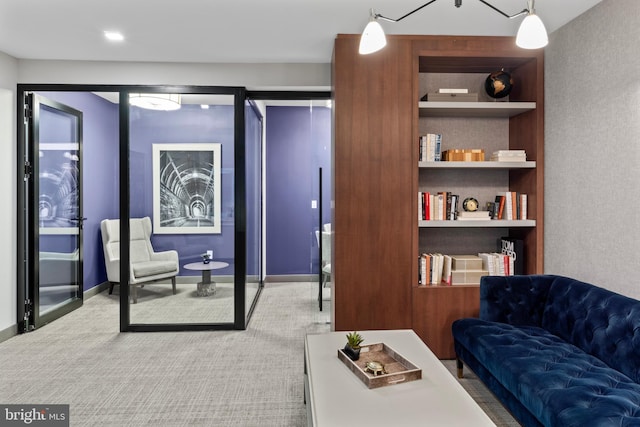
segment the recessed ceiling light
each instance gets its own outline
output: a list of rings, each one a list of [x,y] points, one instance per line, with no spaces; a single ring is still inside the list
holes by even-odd
[[[124,40],[124,36],[120,32],[114,31],[104,31],[104,34],[107,39],[111,41],[122,41]]]

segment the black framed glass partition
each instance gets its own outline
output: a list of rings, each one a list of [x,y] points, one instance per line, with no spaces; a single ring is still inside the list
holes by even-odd
[[[78,111],[98,120],[84,121],[85,145],[93,147],[96,161],[84,170],[85,191],[84,204],[104,207],[103,211],[91,210],[89,238],[91,257],[85,257],[84,279],[91,276],[90,285],[85,281],[85,292],[109,288],[109,297],[120,303],[120,330],[127,331],[245,329],[256,302],[262,281],[261,232],[262,203],[261,196],[261,122],[245,101],[245,89],[240,87],[204,87],[97,85],[19,85],[19,96],[32,91],[81,95]],[[32,222],[19,221],[19,248],[35,247],[26,244],[35,235],[26,229]],[[31,279],[29,275],[21,274],[18,287],[23,289]],[[26,198],[21,198],[19,210],[27,213]],[[24,146],[27,135],[20,133],[18,144]],[[253,114],[245,126],[245,114]],[[29,205],[30,212],[38,209]]]
[[[227,329],[243,329],[246,325],[246,230],[247,224],[244,90],[240,88],[180,88],[141,87],[129,89],[128,129],[129,183],[129,294],[124,302],[129,311],[129,328],[133,330]]]
[[[265,265],[265,274],[267,282],[299,282],[302,287],[311,282],[318,282],[311,289],[316,303],[309,307],[316,322],[323,323],[330,322],[331,304],[330,264],[327,257],[321,259],[320,247],[324,238],[331,235],[331,120],[330,92],[274,91],[250,91],[247,96],[259,106],[264,117],[264,176],[265,212],[264,227],[266,260]],[[330,256],[330,242],[324,246],[325,256]]]
[[[262,267],[263,237],[263,161],[264,157],[263,152],[264,148],[263,141],[263,114],[255,102],[249,100],[245,102],[245,140],[246,200],[246,284],[245,311],[247,323],[263,286],[264,273]]]

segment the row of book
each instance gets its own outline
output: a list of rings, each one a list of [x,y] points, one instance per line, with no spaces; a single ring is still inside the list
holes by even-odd
[[[441,155],[442,135],[429,133],[425,135],[421,135],[419,141],[419,162],[441,161]]]
[[[419,143],[419,162],[446,161],[484,161],[484,150],[478,149],[455,149],[442,151],[442,134],[428,134],[420,136]],[[499,150],[492,153],[489,161],[506,162],[526,162],[526,150]]]
[[[524,220],[528,219],[528,199],[527,194],[507,191],[503,194],[496,195],[495,202],[489,204],[489,209],[493,209],[493,213],[492,217],[495,219],[514,220]]]
[[[425,192],[418,192],[418,220],[457,220],[458,211],[459,195],[453,194],[450,192],[439,192],[435,193]]]
[[[515,274],[515,257],[503,253],[495,252],[490,253],[479,253],[478,255],[482,260],[484,269],[486,267],[487,275],[504,276],[510,276]]]
[[[506,220],[524,220],[528,219],[528,199],[527,194],[515,192],[506,192],[496,195],[494,202],[488,202],[486,210],[468,211],[458,211],[458,206],[460,202],[460,196],[449,192],[424,192],[418,192],[418,220],[489,220],[493,219]]]
[[[509,276],[522,273],[522,259],[518,260],[515,252],[484,252],[477,255],[450,255],[438,253],[424,253],[420,255],[418,265],[418,280],[420,286],[440,286],[473,285],[479,284],[482,276],[492,275],[499,276]]]
[[[441,286],[472,285],[479,284],[482,276],[493,275],[508,275],[509,267],[509,263],[513,264],[509,255],[494,253],[490,254],[464,255],[450,255],[438,253],[422,253],[419,259],[419,268],[418,277],[419,285],[428,286]],[[505,265],[500,269],[497,263],[497,259]],[[490,272],[488,263],[492,264],[492,270]],[[487,255],[486,259],[479,255]],[[491,254],[492,258],[487,257]]]

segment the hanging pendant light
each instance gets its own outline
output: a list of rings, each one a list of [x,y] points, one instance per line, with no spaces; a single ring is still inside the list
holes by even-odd
[[[516,46],[526,49],[538,49],[544,47],[548,44],[548,38],[546,29],[543,22],[535,13],[532,5],[529,12],[522,22],[517,33],[516,40]]]
[[[535,0],[528,0],[528,7],[520,12],[510,15],[497,8],[485,0],[477,0],[507,18],[511,19],[526,15],[519,28],[516,39],[516,46],[527,49],[536,49],[544,47],[548,44],[548,38],[545,26],[541,20],[535,13],[534,4]],[[438,0],[430,0],[417,8],[396,19],[390,18],[370,10],[370,19],[362,34],[360,41],[359,50],[359,54],[369,54],[380,50],[386,46],[386,37],[381,25],[378,21],[381,20],[392,22],[398,22],[431,4]],[[455,0],[455,6],[459,8],[462,4],[462,0]]]
[[[370,11],[370,19],[361,36],[359,47],[359,54],[370,54],[380,50],[386,46],[386,36],[380,24],[377,20],[377,16],[372,8]]]

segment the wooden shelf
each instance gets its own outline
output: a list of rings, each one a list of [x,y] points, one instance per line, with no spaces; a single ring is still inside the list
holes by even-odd
[[[460,117],[507,118],[521,114],[528,111],[536,110],[536,102],[419,102],[419,107],[420,117],[452,117],[450,116]]]
[[[418,224],[420,228],[505,228],[528,227],[536,227],[536,220],[427,220],[429,221],[419,220]]]
[[[413,329],[440,358],[455,357],[450,322],[463,317],[477,317],[479,313],[479,285],[418,287],[418,255],[422,250],[444,253],[474,253],[476,249],[496,247],[496,239],[505,236],[521,239],[526,253],[524,274],[541,274],[544,270],[544,51],[517,49],[513,37],[442,36],[388,35],[388,46],[376,55],[375,61],[357,54],[360,34],[338,34],[332,57],[332,87],[335,109],[333,155],[332,221],[337,231],[333,239],[334,307],[333,327],[338,331],[382,329]],[[417,221],[417,193],[422,190],[449,190],[464,197],[471,195],[488,202],[504,190],[528,195],[528,220]],[[470,145],[491,152],[500,149],[522,149],[530,156],[527,162],[444,162],[418,163],[417,140],[425,132],[444,133],[448,147]],[[509,96],[510,101],[474,102],[417,102],[422,95],[444,87],[480,88],[489,73],[502,69],[509,72],[517,82]],[[381,310],[370,310],[370,306],[381,305]],[[382,235],[375,230],[387,230]]]
[[[467,162],[459,161],[439,161],[437,162],[419,162],[419,168],[432,169],[531,169],[536,167],[536,161],[512,162],[486,161]]]

